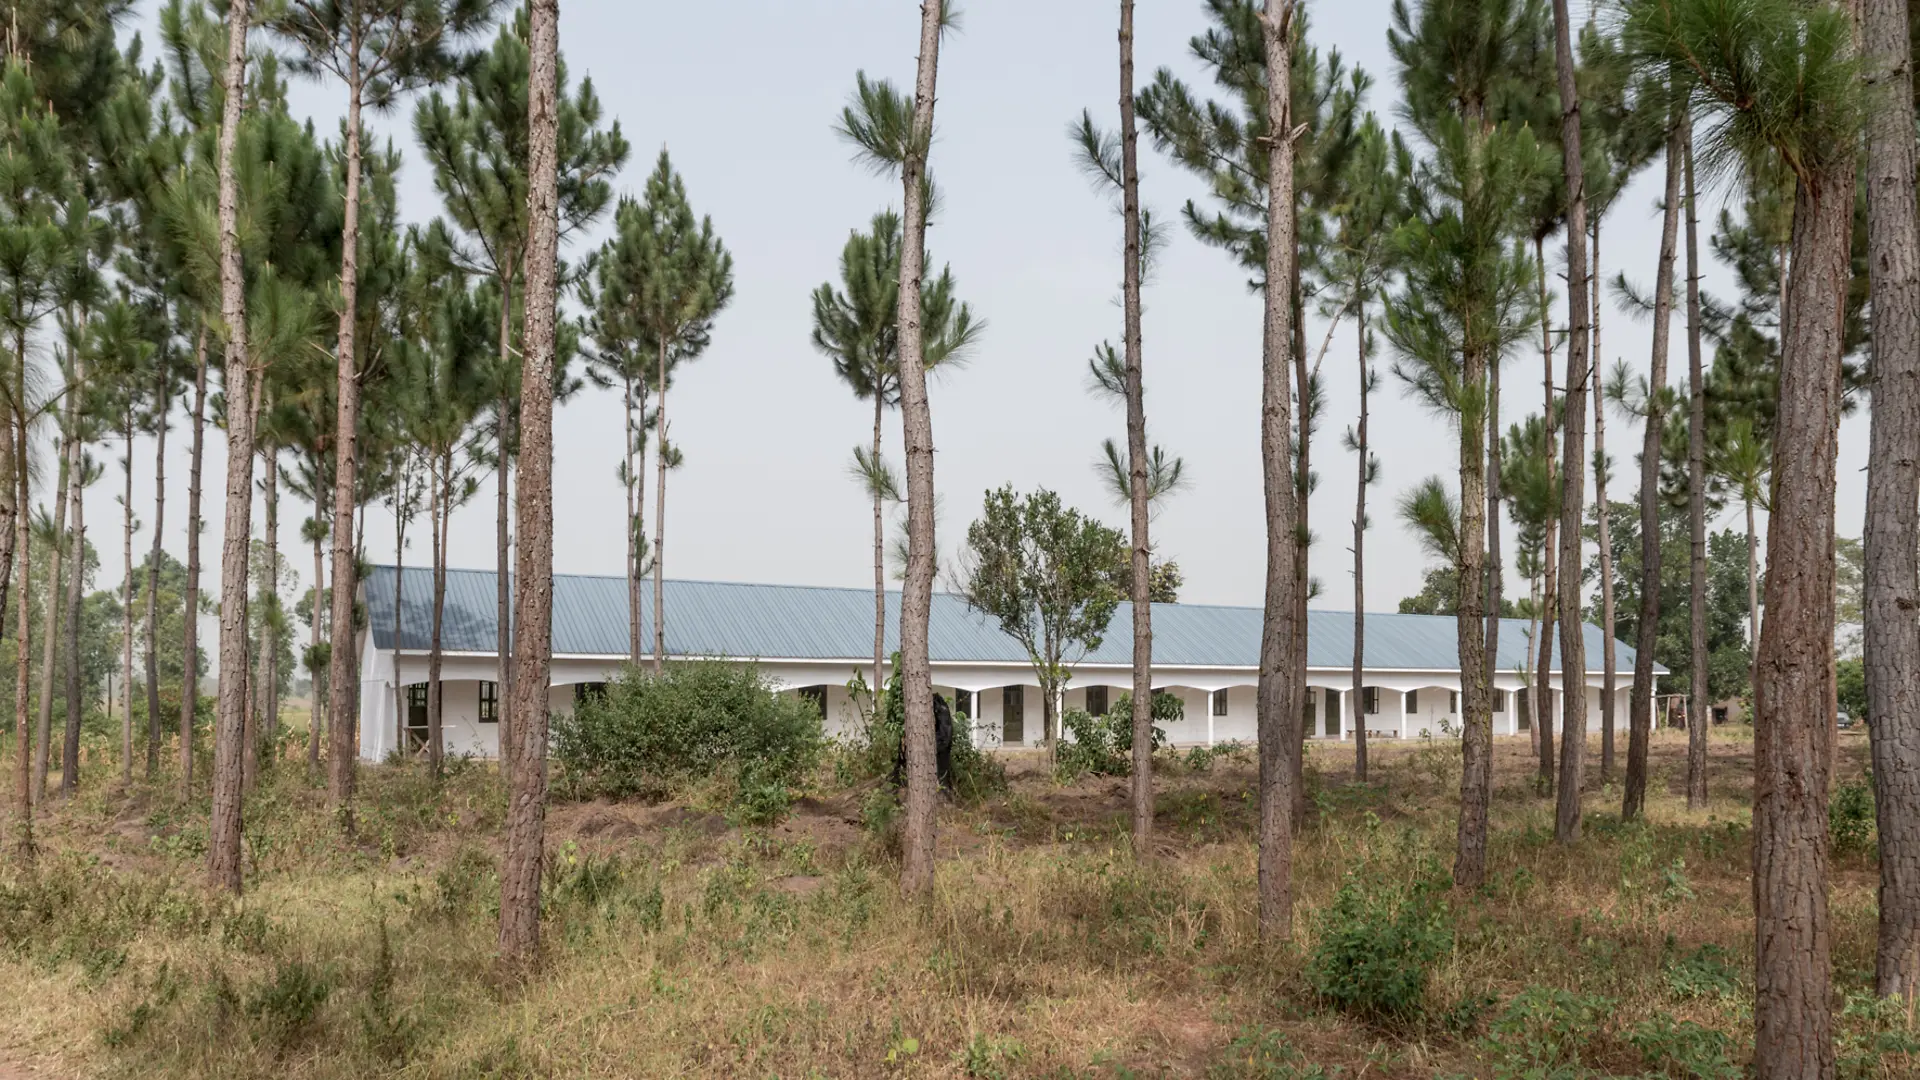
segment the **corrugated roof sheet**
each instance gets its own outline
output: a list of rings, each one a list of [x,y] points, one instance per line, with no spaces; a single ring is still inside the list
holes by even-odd
[[[858,661],[872,656],[873,592],[865,589],[670,580],[665,582],[668,652],[675,655]],[[1153,612],[1155,662],[1168,667],[1257,667],[1262,617],[1260,608],[1161,603]],[[554,575],[553,651],[557,654],[624,657],[628,651],[628,606],[622,577]],[[1454,617],[1371,613],[1366,616],[1366,668],[1448,671],[1458,668],[1457,622]],[[929,646],[934,661],[1026,663],[1027,657],[1017,642],[954,594],[934,594]],[[492,571],[449,569],[441,641],[446,651],[492,653],[496,646],[496,574]],[[1353,614],[1312,609],[1308,629],[1308,667],[1345,668],[1352,662]],[[428,649],[431,626],[432,573],[411,566],[403,571],[401,632],[405,650]],[[375,566],[364,581],[375,648],[392,648],[396,575],[392,566]],[[1079,662],[1123,666],[1131,665],[1131,607],[1122,603],[1101,646]],[[1498,667],[1514,671],[1526,663],[1528,623],[1506,620],[1501,625]],[[887,593],[887,651],[897,647],[899,593]],[[1588,623],[1585,637],[1589,672],[1602,665],[1600,630]],[[652,619],[651,582],[642,588],[642,629],[650,648]],[[1631,672],[1636,654],[1631,646],[1617,642],[1617,669]]]

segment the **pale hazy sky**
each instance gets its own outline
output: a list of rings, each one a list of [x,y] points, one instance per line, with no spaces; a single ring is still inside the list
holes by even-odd
[[[670,149],[697,211],[709,215],[735,258],[736,298],[715,324],[710,351],[678,376],[671,396],[672,432],[686,459],[668,485],[668,576],[736,581],[871,586],[871,505],[845,471],[851,447],[867,440],[872,418],[808,343],[810,290],[833,276],[846,234],[900,199],[897,185],[858,168],[830,128],[860,69],[912,87],[919,6],[910,0],[760,0],[688,4],[569,1],[562,5],[561,45],[573,79],[589,77],[634,149],[618,189],[638,190],[661,146]],[[1065,130],[1084,106],[1110,126],[1117,116],[1116,10],[1113,0],[972,0],[942,50],[933,167],[943,191],[942,213],[927,241],[934,262],[952,264],[960,294],[989,325],[969,367],[940,377],[931,388],[943,551],[952,549],[990,486],[1047,487],[1119,527],[1126,519],[1092,469],[1101,438],[1123,434],[1121,412],[1087,393],[1085,361],[1097,341],[1118,338],[1119,221],[1075,165]],[[1144,343],[1150,437],[1185,457],[1192,485],[1156,518],[1156,549],[1183,567],[1186,601],[1257,605],[1262,595],[1264,537],[1258,449],[1260,306],[1229,257],[1175,228],[1146,296]],[[556,416],[556,571],[619,574],[623,556],[622,499],[614,473],[623,433],[616,394],[588,389]],[[1367,608],[1388,611],[1419,586],[1426,560],[1391,510],[1400,492],[1429,474],[1455,475],[1456,438],[1396,386],[1383,355],[1371,426],[1383,470],[1371,496]],[[1339,442],[1357,404],[1352,324],[1345,325],[1326,359],[1326,417],[1315,445],[1312,570],[1327,590],[1316,606],[1350,610],[1354,458]],[[1313,38],[1375,75],[1371,106],[1391,124],[1399,93],[1385,43],[1388,0],[1308,3]],[[1140,85],[1163,65],[1207,90],[1187,41],[1207,27],[1200,0],[1140,3],[1135,61]],[[1658,168],[1640,176],[1604,226],[1605,271],[1650,283],[1658,240]],[[412,102],[370,124],[406,150],[401,209],[408,222],[430,220],[438,205],[412,142]],[[451,564],[486,569],[495,565],[492,484],[452,521]],[[1207,192],[1142,139],[1143,202],[1173,223],[1183,202]],[[1864,502],[1865,421],[1855,417],[1843,428],[1839,493],[1840,531],[1857,536]],[[119,581],[118,460],[89,496],[92,539],[106,561],[98,585]],[[186,443],[181,413],[168,448],[167,549],[184,555]],[[1511,357],[1504,382],[1503,423],[1540,408],[1538,350]],[[1603,356],[1645,370],[1650,330],[1608,307]],[[224,445],[209,424],[207,529],[202,552],[216,590]],[[1633,498],[1638,430],[1610,418],[1614,498]],[[331,133],[341,111],[338,85],[295,82],[293,106]],[[153,451],[145,440],[135,444],[134,503],[144,526],[151,515]],[[392,517],[376,505],[366,528],[370,559],[393,560]],[[282,505],[282,542],[296,570],[312,565],[297,536],[305,506]],[[149,1],[127,27],[152,37],[157,3]],[[414,528],[406,561],[426,565],[425,528]],[[1670,371],[1685,376],[1684,338],[1677,320]],[[1710,264],[1705,287],[1728,296],[1730,275]],[[889,418],[889,457],[900,459],[897,414]],[[576,256],[604,236],[604,227],[569,249]],[[1707,194],[1703,228],[1726,193]]]

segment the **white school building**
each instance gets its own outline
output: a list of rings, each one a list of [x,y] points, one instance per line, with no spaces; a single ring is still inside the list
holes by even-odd
[[[857,674],[871,682],[874,600],[872,590],[669,580],[664,584],[668,657],[753,660],[778,686],[819,701],[830,734],[844,733],[858,720],[846,686]],[[1153,607],[1154,685],[1183,699],[1184,717],[1163,727],[1177,746],[1253,741],[1262,611],[1256,607],[1162,604]],[[369,624],[360,636],[359,738],[362,758],[375,761],[425,739],[433,588],[429,569],[377,566],[361,584]],[[971,721],[972,738],[981,746],[1035,746],[1042,737],[1040,687],[1020,645],[954,594],[935,593],[929,622],[933,682]],[[1369,737],[1407,738],[1458,733],[1459,677],[1455,618],[1370,612],[1365,618],[1364,709]],[[498,749],[496,574],[492,571],[449,570],[442,622],[443,739],[448,753],[494,756]],[[625,580],[617,577],[554,575],[550,706],[568,711],[577,696],[612,678],[629,659],[629,612]],[[1351,738],[1353,614],[1309,611],[1307,682],[1312,736],[1327,740]],[[1122,603],[1100,647],[1073,663],[1064,705],[1098,712],[1131,685],[1131,611]],[[1505,619],[1498,640],[1494,733],[1524,733],[1532,722],[1525,688],[1529,623]],[[1590,624],[1585,628],[1588,711],[1597,718],[1601,692],[1601,632]],[[887,651],[897,648],[899,593],[888,593]],[[1558,632],[1554,633],[1551,718],[1559,715]],[[652,588],[643,590],[643,642],[652,642]],[[1616,642],[1617,670],[1631,675],[1635,650]],[[1626,716],[1630,676],[1617,688],[1617,715]]]

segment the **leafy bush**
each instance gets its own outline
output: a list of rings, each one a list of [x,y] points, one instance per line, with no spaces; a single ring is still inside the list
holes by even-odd
[[[1438,898],[1439,887],[1424,874],[1407,884],[1385,882],[1370,876],[1365,866],[1348,874],[1332,903],[1319,918],[1317,937],[1306,974],[1317,996],[1343,1011],[1374,1022],[1403,1021],[1421,1013],[1432,964],[1452,946],[1452,936]]]
[[[1687,956],[1670,959],[1665,965],[1663,975],[1669,991],[1679,1000],[1732,997],[1739,993],[1740,976],[1729,952],[1718,945],[1707,944]]]
[[[556,714],[553,727],[553,754],[561,769],[561,787],[577,796],[668,795],[692,783],[713,779],[732,780],[735,798],[760,813],[773,805],[764,788],[797,786],[816,764],[824,743],[821,719],[813,702],[780,693],[753,665],[728,661],[686,661],[667,665],[659,675],[631,666],[606,684],[604,692],[583,697],[570,714]]]
[[[1730,1059],[1732,1041],[1725,1033],[1685,1020],[1677,1023],[1667,1016],[1656,1016],[1632,1027],[1626,1034],[1627,1041],[1640,1051],[1647,1067],[1657,1076],[1661,1075],[1696,1080],[1738,1080],[1745,1072]]]
[[[1056,772],[1063,780],[1085,775],[1108,776],[1129,776],[1132,770],[1132,698],[1130,692],[1124,692],[1115,699],[1106,713],[1099,717],[1077,709],[1067,710],[1062,717],[1062,726],[1069,738],[1063,740],[1056,752]],[[1165,730],[1159,725],[1180,720],[1184,714],[1184,705],[1178,695],[1156,690],[1151,703],[1153,748],[1157,750],[1166,744]]]
[[[1582,1058],[1600,1033],[1614,1003],[1607,999],[1553,988],[1530,987],[1514,998],[1491,1026],[1486,1044],[1494,1051],[1497,1063],[1495,1077],[1536,1078],[1582,1075]]]
[[[1864,782],[1850,782],[1839,786],[1834,793],[1830,806],[1830,834],[1833,855],[1845,855],[1870,851],[1874,843],[1876,824],[1876,812],[1873,793],[1869,784]]]

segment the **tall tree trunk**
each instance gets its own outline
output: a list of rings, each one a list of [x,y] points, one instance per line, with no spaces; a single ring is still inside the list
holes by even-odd
[[[1307,602],[1309,596],[1311,457],[1314,405],[1305,334],[1305,309],[1300,262],[1297,251],[1293,260],[1289,293],[1292,305],[1292,357],[1295,376],[1296,421],[1294,523],[1297,551],[1293,569],[1295,578],[1291,652],[1300,676],[1294,684],[1290,710],[1295,719],[1288,761],[1292,807],[1290,826],[1296,832],[1304,827],[1308,810],[1303,772],[1309,726],[1305,717],[1308,691],[1303,663],[1306,654]]]
[[[401,657],[403,645],[404,576],[404,558],[406,527],[409,515],[404,512],[409,492],[406,470],[411,461],[411,450],[396,477],[396,513],[395,603],[393,633],[394,693],[396,712],[396,749],[406,753],[406,730],[408,718],[407,687],[401,673]],[[503,745],[503,763],[505,758]]]
[[[130,784],[132,779],[133,735],[132,727],[134,610],[135,582],[133,556],[132,466],[133,458],[134,420],[130,402],[122,412],[122,433],[126,456],[123,461],[123,558],[121,660],[122,732],[122,784]]]
[[[1648,400],[1640,459],[1640,505],[1641,577],[1622,812],[1623,820],[1633,820],[1644,812],[1649,746],[1656,686],[1654,668],[1661,605],[1662,557],[1659,516],[1659,472],[1666,414],[1656,397],[1666,387],[1674,275],[1684,163],[1683,117],[1677,104],[1670,116],[1667,136],[1662,234],[1655,284]]]
[[[360,45],[357,28],[350,43],[347,114],[345,124],[345,188],[340,279],[341,303],[337,333],[336,384],[334,527],[332,535],[330,686],[343,689],[356,685],[357,652],[353,613],[357,582],[354,537],[359,440],[359,372],[356,354],[358,262],[362,159]],[[329,696],[329,805],[343,828],[350,833],[353,826],[352,803],[358,774],[357,695],[343,692]]]
[[[652,549],[653,569],[653,625],[654,637],[652,663],[656,676],[662,671],[666,653],[664,615],[664,517],[667,475],[671,451],[667,411],[668,395],[666,345],[662,340],[657,351],[659,398],[656,417],[656,458],[658,470],[656,481],[655,541]]]
[[[1603,668],[1601,704],[1601,779],[1603,785],[1611,782],[1615,772],[1615,709],[1617,685],[1617,655],[1615,635],[1615,591],[1610,530],[1611,506],[1607,492],[1607,481],[1610,468],[1605,449],[1605,395],[1603,379],[1604,357],[1601,351],[1601,319],[1600,220],[1596,213],[1592,226],[1592,335],[1593,409],[1597,543],[1601,579]]]
[[[624,378],[623,415],[626,439],[623,454],[623,476],[626,499],[626,566],[625,575],[629,608],[629,662],[637,667],[642,660],[641,619],[641,597],[639,583],[640,536],[638,511],[635,502],[636,467],[635,462],[636,428],[634,421],[634,380],[630,372]]]
[[[1456,632],[1461,681],[1462,769],[1454,882],[1462,888],[1476,889],[1485,881],[1491,792],[1491,703],[1488,680],[1486,595],[1482,588],[1486,573],[1487,463],[1483,442],[1487,413],[1468,410],[1461,414],[1458,449],[1460,460],[1460,515],[1456,563]],[[1486,387],[1491,359],[1482,349],[1470,348],[1463,352],[1462,381],[1465,386]]]
[[[200,594],[200,536],[203,526],[201,508],[205,413],[207,390],[207,329],[204,319],[196,337],[195,372],[189,476],[187,557],[183,617],[183,670],[179,744],[180,766],[179,799],[184,803],[191,798],[194,758],[193,744],[198,700],[198,621]]]
[[[320,654],[325,613],[326,581],[323,534],[319,526],[327,520],[325,509],[326,493],[324,487],[315,493],[320,502],[314,509],[315,528],[312,539],[313,573],[313,592],[310,607],[311,630],[309,656],[317,660]],[[327,709],[325,687],[331,666],[309,662],[309,671],[312,685],[307,743],[307,767],[310,775],[317,775],[319,762],[320,730]]]
[[[500,765],[504,779],[511,783],[516,753],[520,744],[515,731],[512,690],[514,663],[510,588],[512,564],[510,560],[511,526],[509,494],[511,455],[512,400],[504,394],[497,404],[496,457],[496,655],[497,675],[496,694],[500,711],[498,738],[501,746]],[[500,282],[503,297],[500,333],[500,354],[503,365],[512,362],[510,302],[512,273],[503,273]]]
[[[1687,792],[1689,810],[1707,806],[1707,746],[1709,661],[1706,630],[1705,393],[1701,338],[1696,198],[1691,123],[1682,129],[1686,192],[1684,202],[1687,274],[1686,292],[1689,377],[1688,506],[1690,532],[1689,629],[1691,667],[1688,717]]]
[[[77,419],[74,403],[78,396],[77,380],[68,388],[63,410],[63,429],[53,519],[53,537],[49,560],[50,575],[42,621],[42,642],[35,729],[36,746],[34,784],[34,801],[44,804],[51,758],[52,734],[52,709],[65,595],[63,579],[68,504]]]
[[[1364,299],[1358,306],[1359,415],[1355,443],[1359,460],[1354,528],[1354,620],[1350,702],[1354,726],[1356,782],[1366,783],[1368,779],[1367,723],[1364,708],[1365,599],[1364,586],[1364,543],[1367,526],[1366,498],[1372,475],[1369,444],[1369,404],[1372,379],[1368,366],[1367,308]]]
[[[1746,530],[1747,581],[1750,653],[1749,672],[1750,688],[1757,676],[1758,645],[1760,630],[1759,571],[1755,507],[1755,492],[1749,491],[1743,494]]]
[[[515,672],[512,707],[519,746],[511,781],[506,853],[501,878],[499,941],[502,965],[510,971],[525,971],[537,956],[547,780],[548,699],[552,602],[552,428],[557,276],[557,134],[558,0],[531,0],[529,26],[531,64],[529,102],[530,144],[528,214],[530,226],[526,265],[525,358],[521,382],[521,473],[517,512]]]
[[[1485,619],[1486,623],[1485,668],[1489,700],[1489,722],[1491,726],[1491,699],[1494,692],[1505,585],[1501,530],[1502,481],[1503,459],[1501,448],[1500,413],[1500,356],[1493,356],[1488,366],[1487,376],[1486,469],[1486,511],[1487,553]]]
[[[499,430],[497,434],[496,509],[497,699],[500,703],[499,736],[501,743],[500,763],[504,779],[510,783],[520,742],[515,733],[512,688],[514,664],[510,587],[511,577],[511,520],[509,515],[510,449],[508,426],[511,416],[511,402],[503,398],[499,406]],[[508,324],[503,315],[502,334],[502,354],[509,353]]]
[[[930,897],[934,883],[937,786],[933,705],[929,650],[929,625],[935,554],[933,429],[925,379],[922,296],[926,215],[924,181],[933,123],[944,0],[921,0],[921,21],[909,152],[903,164],[903,234],[899,273],[897,348],[908,503],[908,555],[902,592],[899,639],[904,700],[904,733],[907,789],[903,839],[902,889],[909,897]]]
[[[23,331],[18,343],[12,391],[14,410],[12,429],[16,467],[14,479],[15,499],[19,511],[14,520],[14,555],[16,627],[16,658],[14,717],[20,745],[20,806],[18,852],[23,862],[32,863],[36,849],[33,830],[32,733],[29,716],[31,608],[30,549],[30,464],[28,452],[25,374],[25,344]]]
[[[1581,794],[1586,748],[1585,648],[1581,598],[1584,569],[1582,554],[1585,501],[1587,402],[1590,359],[1589,262],[1584,160],[1581,148],[1581,116],[1567,0],[1553,0],[1563,168],[1568,191],[1567,244],[1569,324],[1564,420],[1563,492],[1560,512],[1559,593],[1563,727],[1555,839],[1565,845],[1579,840],[1582,822]]]
[[[449,475],[451,471],[450,455],[444,455],[430,470],[430,492],[429,505],[433,574],[433,607],[428,670],[428,751],[429,773],[436,783],[442,779],[444,762],[443,725],[444,691],[442,680],[442,641],[446,580],[446,528],[447,502],[451,497]]]
[[[1557,501],[1547,517],[1542,552],[1543,580],[1535,689],[1536,707],[1533,719],[1537,738],[1534,745],[1539,754],[1536,790],[1540,795],[1552,795],[1555,788],[1555,738],[1553,724],[1552,639],[1554,631],[1558,590],[1557,536],[1559,521]],[[1534,241],[1539,283],[1542,339],[1544,406],[1543,421],[1547,478],[1550,491],[1557,493],[1561,475],[1556,462],[1556,402],[1553,386],[1553,348],[1547,275],[1542,239],[1536,236]]]
[[[1133,80],[1134,0],[1120,0],[1120,58],[1119,108],[1122,149],[1123,287],[1125,372],[1131,537],[1132,679],[1132,838],[1135,857],[1145,857],[1150,850],[1154,808],[1152,765],[1152,699],[1151,555],[1146,428],[1143,391],[1143,348],[1141,322],[1141,222]]]
[[[72,510],[72,526],[69,532],[68,574],[66,604],[65,718],[63,736],[61,794],[69,799],[78,789],[80,740],[83,704],[79,625],[82,611],[85,572],[84,543],[84,443],[77,439],[72,441],[68,475],[68,495]]]
[[[1876,989],[1883,996],[1920,996],[1920,688],[1912,677],[1920,668],[1920,517],[1920,233],[1913,181],[1917,164],[1906,0],[1862,0],[1861,14],[1871,107],[1868,111],[1868,235],[1872,320],[1872,424],[1865,534],[1865,650],[1880,870]],[[1746,506],[1751,539],[1753,514],[1751,496]]]
[[[274,447],[265,456],[265,525],[264,536],[269,567],[261,641],[263,682],[262,740],[268,766],[276,765],[279,728],[281,619],[278,573],[280,566],[278,543],[278,448]]]
[[[1264,298],[1261,445],[1267,530],[1267,560],[1257,704],[1260,815],[1258,875],[1259,928],[1263,941],[1281,941],[1290,938],[1292,918],[1291,878],[1293,798],[1292,758],[1297,753],[1300,689],[1304,674],[1294,624],[1299,612],[1296,562],[1300,553],[1296,524],[1290,373],[1295,311],[1287,285],[1294,276],[1296,225],[1293,140],[1282,137],[1270,148],[1267,177],[1267,248]],[[1270,131],[1291,133],[1291,46],[1296,5],[1292,0],[1267,0],[1259,14],[1268,76],[1267,103]]]
[[[157,776],[161,735],[160,714],[161,705],[157,657],[158,643],[158,619],[157,598],[160,578],[159,565],[163,550],[162,543],[165,501],[165,449],[171,403],[171,373],[163,373],[158,389],[159,411],[157,419],[155,453],[155,511],[146,577],[143,654],[148,715],[146,779],[151,784]]]
[[[885,590],[886,586],[885,567],[884,492],[875,484],[873,492],[873,565],[875,598],[872,693],[877,708],[878,695],[885,684]],[[878,470],[882,451],[884,396],[876,386],[873,437],[871,449],[873,467]]]
[[[1849,148],[1797,178],[1793,224],[1793,262],[1781,359],[1772,474],[1776,505],[1794,510],[1770,518],[1765,606],[1755,698],[1753,836],[1753,887],[1756,929],[1755,1069],[1758,1080],[1833,1077],[1835,1069],[1831,1001],[1831,953],[1828,923],[1828,800],[1833,742],[1834,512],[1844,301],[1851,275],[1850,254],[1855,187],[1853,154]]]
[[[0,440],[0,625],[4,625],[7,604],[12,588],[16,518],[22,513],[17,497],[16,472],[25,465],[16,458],[14,442],[10,435],[11,423],[3,425],[10,434]],[[19,812],[17,841],[22,850],[31,855],[32,846],[30,786],[31,746],[27,727],[18,724],[15,728],[16,742],[16,793]],[[16,337],[16,355],[24,355],[24,332]],[[0,408],[0,421],[6,421],[5,408]]]
[[[222,554],[219,656],[220,672],[208,870],[211,885],[238,894],[242,885],[241,815],[242,801],[240,766],[246,707],[245,690],[253,441],[245,300],[238,232],[238,201],[233,159],[244,93],[250,0],[230,0],[223,119],[218,145],[218,211],[222,318],[228,338],[226,346],[227,474]]]
[[[78,438],[72,438],[67,456],[67,502],[73,503],[73,527],[67,530],[67,680],[67,710],[60,748],[60,795],[71,799],[81,784],[81,621],[81,599],[86,591],[86,518],[83,513],[86,500],[86,444]],[[74,381],[84,383],[84,367]]]

